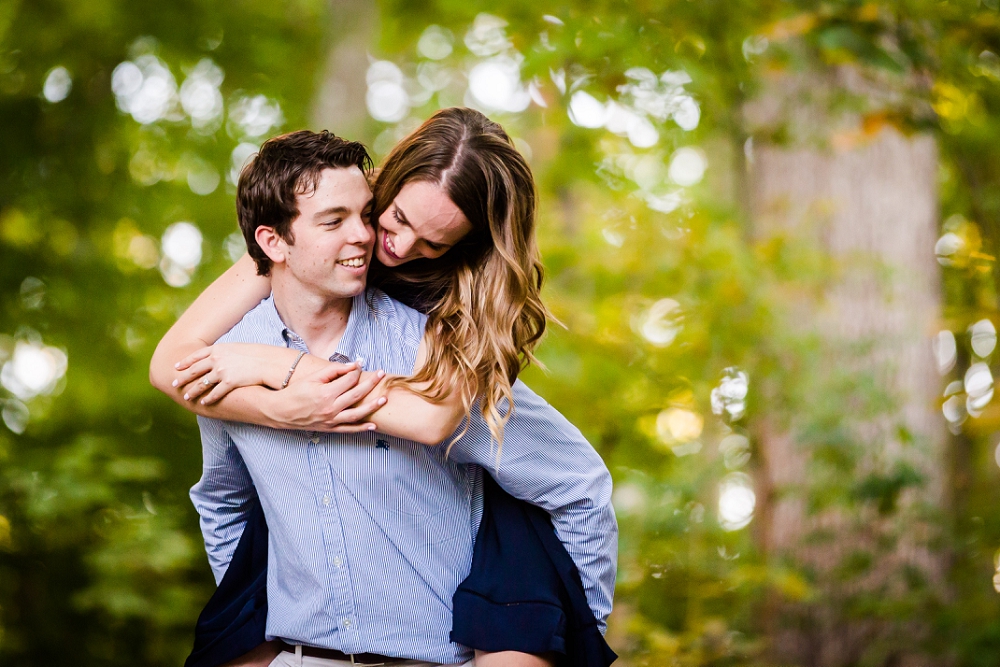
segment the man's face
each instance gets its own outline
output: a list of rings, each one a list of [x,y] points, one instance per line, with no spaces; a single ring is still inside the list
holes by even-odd
[[[299,215],[291,224],[292,245],[281,241],[285,257],[285,273],[310,292],[328,298],[351,298],[364,290],[374,241],[374,232],[370,223],[372,195],[365,177],[361,170],[353,166],[349,168],[326,169],[322,171],[314,193],[297,195]]]

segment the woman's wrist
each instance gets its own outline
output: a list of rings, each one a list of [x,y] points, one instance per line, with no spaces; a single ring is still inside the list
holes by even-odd
[[[277,390],[282,389],[289,370],[291,366],[299,355],[299,351],[292,348],[287,348],[277,355],[265,357],[266,363],[262,363],[262,384],[272,389]],[[301,369],[296,369],[297,373]]]

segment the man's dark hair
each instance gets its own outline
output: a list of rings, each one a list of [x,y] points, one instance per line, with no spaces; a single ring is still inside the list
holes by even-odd
[[[299,214],[296,203],[296,195],[309,195],[316,189],[323,169],[357,167],[368,177],[374,164],[362,143],[348,141],[325,130],[319,133],[302,130],[268,139],[241,172],[237,189],[237,212],[239,224],[247,245],[248,252],[255,261],[258,275],[269,275],[272,263],[256,241],[255,234],[258,226],[274,227],[275,233],[290,244],[295,243],[290,224]]]

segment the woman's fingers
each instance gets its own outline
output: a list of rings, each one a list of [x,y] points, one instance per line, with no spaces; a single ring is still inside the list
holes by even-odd
[[[374,431],[376,427],[375,423],[368,422],[358,424],[341,424],[330,429],[326,432],[335,433],[356,433]]]
[[[196,400],[205,393],[209,391],[214,385],[209,373],[200,378],[195,380],[187,384],[184,388],[184,399],[192,401]],[[206,385],[205,380],[209,380]]]
[[[207,374],[213,370],[213,364],[211,359],[205,358],[194,363],[184,370],[178,373],[172,386],[179,387],[189,384]]]
[[[325,395],[335,403],[337,398],[357,385],[362,376],[359,368],[355,367],[354,369],[340,375],[331,381],[324,382],[324,387]]]
[[[343,410],[339,413],[336,419],[341,425],[356,424],[364,420],[384,405],[387,399],[384,397],[373,397],[372,399],[356,407]]]
[[[321,369],[307,376],[307,380],[324,383],[330,383],[338,378],[358,370],[360,378],[360,365],[356,362],[344,364],[335,362],[331,362]]]
[[[175,370],[181,371],[186,369],[194,363],[208,357],[212,352],[212,346],[208,346],[200,349],[186,357],[176,364],[175,365]]]
[[[370,376],[364,377],[358,382],[356,386],[342,393],[339,397],[334,400],[333,406],[341,413],[363,400],[372,392],[384,376],[384,372],[380,371]],[[337,421],[357,421],[356,419],[344,420],[338,417]],[[373,402],[379,396],[373,396]]]
[[[201,399],[200,403],[204,405],[211,405],[222,399],[236,387],[227,382],[223,381],[211,386],[211,391]]]

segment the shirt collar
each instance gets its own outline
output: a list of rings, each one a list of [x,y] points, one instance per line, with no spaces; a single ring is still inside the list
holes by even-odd
[[[340,361],[346,363],[353,361],[360,361],[363,368],[365,365],[365,352],[368,347],[367,340],[364,335],[364,324],[367,320],[371,311],[367,297],[368,292],[367,288],[353,298],[351,310],[345,330],[331,360]]]
[[[329,360],[346,363],[359,360],[365,365],[364,351],[366,347],[363,335],[363,323],[372,311],[367,299],[367,290],[353,297],[351,309],[345,330],[335,351]],[[281,332],[281,336],[287,345],[301,350],[308,351],[302,338],[287,326],[282,320],[274,304],[273,292],[269,297],[262,302],[262,312],[269,327]]]

